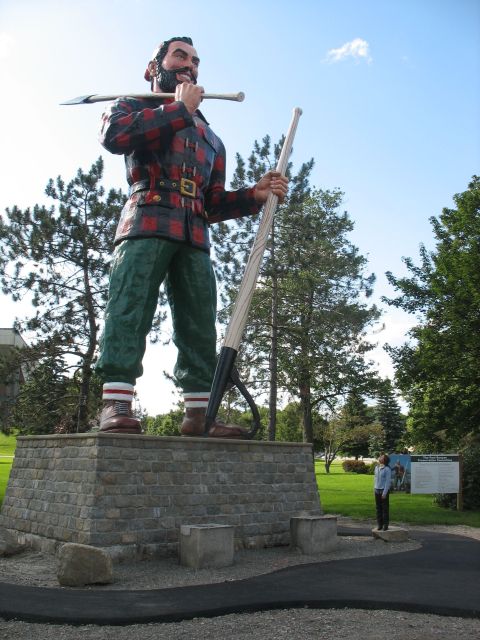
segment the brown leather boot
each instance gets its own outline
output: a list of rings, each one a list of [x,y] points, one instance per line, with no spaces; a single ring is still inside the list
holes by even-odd
[[[105,400],[100,420],[100,432],[118,433],[137,434],[141,433],[140,421],[132,415],[131,402],[118,400]]]
[[[185,414],[181,427],[181,434],[184,436],[204,436],[205,425],[206,407],[198,408],[187,408]],[[209,437],[237,439],[246,439],[248,431],[240,426],[234,425],[227,425],[221,421],[215,420],[209,431]]]

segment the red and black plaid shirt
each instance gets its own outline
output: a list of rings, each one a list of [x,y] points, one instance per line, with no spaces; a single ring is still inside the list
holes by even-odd
[[[199,112],[192,118],[182,102],[168,102],[122,98],[112,103],[104,114],[100,138],[102,145],[110,152],[124,155],[130,196],[122,212],[115,238],[115,244],[126,238],[159,237],[187,243],[206,251],[210,249],[208,224],[258,213],[261,207],[254,200],[254,188],[225,191],[225,149],[223,144],[210,128]],[[185,184],[192,195],[183,195],[179,186]]]

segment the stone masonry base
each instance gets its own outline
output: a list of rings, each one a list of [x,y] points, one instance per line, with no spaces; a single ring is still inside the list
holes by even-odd
[[[106,549],[115,560],[153,555],[166,556],[177,552],[181,525],[221,524],[235,526],[235,548],[254,548],[290,544],[290,516],[321,515],[320,501],[315,480],[311,444],[217,440],[209,438],[157,437],[91,433],[71,435],[20,437],[0,516],[0,525],[13,533],[19,542],[47,551],[53,551],[63,542],[74,542]]]

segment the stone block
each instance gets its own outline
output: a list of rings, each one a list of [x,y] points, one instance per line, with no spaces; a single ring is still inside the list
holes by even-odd
[[[14,555],[23,551],[24,547],[20,544],[17,541],[12,534],[5,529],[0,528],[0,556],[9,556]]]
[[[108,584],[113,582],[113,565],[110,556],[103,550],[82,544],[72,543],[67,543],[62,546],[58,553],[58,560],[57,579],[62,586],[67,586],[76,587],[91,584]]]
[[[181,565],[195,569],[224,567],[233,564],[234,546],[234,527],[228,525],[207,524],[203,525],[182,525],[180,529],[180,548],[179,552]]]
[[[387,531],[372,529],[372,533],[374,538],[380,539],[386,542],[406,542],[409,538],[408,530],[404,528],[394,526],[389,528]]]
[[[160,556],[178,553],[180,527],[184,524],[201,525],[212,523],[234,527],[237,547],[254,542],[258,548],[288,543],[290,538],[290,518],[301,514],[320,515],[321,509],[312,463],[311,446],[305,443],[290,443],[170,437],[125,436],[97,433],[22,437],[17,438],[17,449],[0,515],[0,526],[10,531],[18,539],[28,533],[29,546],[37,538],[55,545],[68,542],[100,547],[124,548],[125,557],[142,556],[146,547],[151,554],[155,548]],[[44,470],[33,463],[43,459],[47,464]]]
[[[291,546],[298,548],[306,555],[313,555],[319,553],[327,553],[335,549],[338,543],[337,530],[337,518],[334,516],[311,516],[291,517],[290,522]]]

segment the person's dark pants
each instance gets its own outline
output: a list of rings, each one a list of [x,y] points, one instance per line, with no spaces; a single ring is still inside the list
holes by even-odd
[[[388,527],[389,523],[389,492],[384,499],[382,498],[383,490],[375,490],[376,515],[377,523],[378,528]]]
[[[174,374],[183,392],[201,392],[210,390],[216,367],[216,287],[215,278],[209,255],[205,252],[185,245],[157,238],[123,240],[115,249],[110,275],[109,298],[105,314],[105,327],[100,343],[100,355],[96,368],[104,382],[122,382],[135,385],[136,379],[143,374],[142,362],[147,338],[157,306],[160,286],[164,280],[172,315],[173,340],[178,349],[178,356]],[[159,362],[159,374],[163,365]]]

